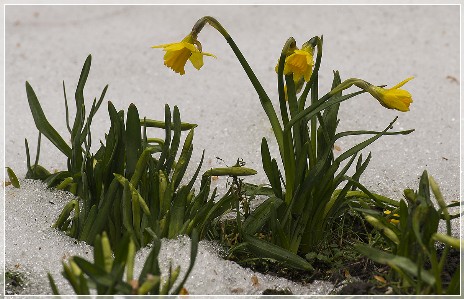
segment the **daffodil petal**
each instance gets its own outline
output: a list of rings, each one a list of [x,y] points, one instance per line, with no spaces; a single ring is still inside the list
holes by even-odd
[[[194,67],[198,70],[202,67],[204,63],[203,62],[203,57],[202,53],[192,53],[192,54],[189,58],[190,61]]]
[[[401,87],[414,78],[415,77],[410,77],[402,81],[390,89],[397,89]]]
[[[199,52],[203,55],[208,56],[215,58],[218,58],[213,54],[205,52]]]
[[[179,43],[175,43],[165,47],[164,50],[167,51],[178,51],[184,49],[184,48],[187,49],[192,52],[196,50],[196,49],[192,44],[192,47],[189,47],[189,44],[181,42]]]
[[[165,48],[174,44],[176,43],[169,43],[167,44],[163,44],[159,45],[151,46],[151,48]]]

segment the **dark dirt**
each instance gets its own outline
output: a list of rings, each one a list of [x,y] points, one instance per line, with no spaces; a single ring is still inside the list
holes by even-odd
[[[5,290],[6,290],[5,294],[8,295],[15,295],[20,294],[20,293],[24,286],[24,275],[19,272],[13,271],[7,271],[5,274]]]
[[[338,295],[365,295],[367,294],[378,295],[385,294],[377,290],[378,287],[373,283],[372,282],[358,281],[360,282],[356,282],[350,283],[344,286],[338,293]]]
[[[446,287],[449,284],[454,273],[459,270],[460,262],[460,251],[457,250],[451,247],[448,253],[447,260],[443,268],[442,274],[441,276],[443,285]],[[440,246],[437,248],[437,252],[438,260],[440,259],[444,249],[444,246]],[[430,263],[426,263],[425,268],[429,269],[430,267]]]

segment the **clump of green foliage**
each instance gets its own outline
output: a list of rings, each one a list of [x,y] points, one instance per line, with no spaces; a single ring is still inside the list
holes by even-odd
[[[319,96],[319,72],[322,56],[323,37],[316,36],[303,43],[300,50],[294,38],[289,38],[283,47],[277,67],[277,84],[280,119],[271,100],[240,50],[226,29],[214,17],[206,16],[199,19],[194,25],[191,32],[178,46],[182,47],[187,43],[191,43],[191,47],[185,49],[195,55],[202,55],[196,51],[195,45],[200,45],[198,37],[207,23],[217,30],[226,40],[246,73],[257,93],[261,104],[270,122],[278,147],[283,169],[280,169],[276,158],[271,157],[268,142],[264,137],[261,143],[262,164],[271,188],[261,193],[268,198],[244,220],[243,226],[239,224],[239,233],[244,243],[240,246],[245,246],[258,257],[278,260],[297,268],[311,270],[312,266],[302,257],[317,250],[323,241],[331,238],[330,228],[347,209],[352,197],[348,194],[361,186],[358,180],[367,167],[371,157],[370,153],[364,160],[359,152],[384,135],[410,134],[413,130],[390,132],[396,118],[382,131],[350,131],[337,133],[339,107],[341,103],[367,91],[386,108],[408,111],[412,99],[409,92],[398,89],[412,78],[407,79],[391,89],[384,89],[357,78],[351,78],[342,82],[338,72],[334,72],[332,89],[323,96]],[[373,135],[367,139],[335,157],[333,153],[333,146],[339,139],[355,135]],[[163,45],[154,48],[163,47],[166,53],[164,64],[183,75],[183,67],[181,63],[174,65],[167,57],[178,57],[180,62],[180,52]],[[341,92],[354,85],[363,90],[344,95]],[[255,237],[260,232],[271,235],[270,241]],[[361,198],[367,201],[381,201],[383,197]],[[347,173],[356,160],[356,168],[352,176]],[[247,188],[255,188],[249,184]]]
[[[387,244],[386,248],[375,248],[373,244],[366,245],[360,244],[354,246],[358,251],[376,262],[388,265],[396,275],[392,275],[394,280],[398,280],[403,293],[411,292],[419,295],[432,294],[441,294],[446,295],[459,294],[460,280],[460,270],[458,266],[447,287],[443,285],[441,276],[451,246],[460,250],[460,240],[451,236],[451,219],[460,215],[449,215],[448,208],[459,205],[459,203],[446,204],[438,185],[433,178],[424,171],[421,177],[418,190],[407,189],[403,191],[406,200],[401,200],[396,208],[388,211],[388,217],[381,212],[370,209],[362,209],[366,219],[378,232]],[[444,220],[446,224],[446,234],[438,233],[439,221]],[[430,188],[434,194],[438,208],[434,206],[431,199]],[[444,248],[440,256],[437,252],[437,244],[443,244]]]
[[[181,122],[179,109],[175,106],[173,112],[166,104],[164,122],[140,117],[135,105],[131,103],[126,114],[123,110],[117,111],[112,103],[108,101],[108,111],[112,125],[96,153],[90,151],[92,140],[91,129],[92,119],[102,103],[108,86],[104,88],[99,100],[94,99],[89,114],[85,117],[84,88],[90,71],[91,59],[90,54],[84,63],[75,94],[76,110],[73,126],[70,125],[66,92],[63,82],[67,126],[70,136],[71,146],[67,144],[57,131],[50,125],[30,84],[26,82],[26,88],[29,104],[36,126],[39,131],[39,138],[35,163],[31,165],[28,144],[26,139],[27,166],[28,170],[26,178],[43,180],[50,187],[69,191],[77,197],[66,205],[53,226],[65,232],[72,237],[92,244],[98,234],[106,231],[111,244],[118,244],[125,233],[130,232],[138,249],[152,241],[152,236],[145,230],[149,228],[160,238],[173,238],[182,234],[190,234],[194,228],[198,229],[202,238],[206,235],[211,222],[236,206],[238,195],[230,190],[217,201],[217,190],[210,191],[211,176],[240,176],[256,174],[254,170],[238,165],[232,167],[211,169],[202,174],[200,188],[197,194],[193,188],[204,159],[204,153],[192,178],[184,185],[184,175],[189,164],[193,149],[194,124]],[[45,136],[67,157],[68,169],[51,174],[48,170],[38,164],[41,134]],[[151,127],[164,129],[164,138],[149,138],[146,130]],[[189,131],[182,146],[180,145],[182,131]]]
[[[123,294],[126,295],[177,295],[183,291],[183,287],[194,265],[198,249],[198,233],[195,229],[192,234],[190,264],[182,280],[176,285],[180,272],[179,266],[174,269],[170,267],[168,275],[163,279],[159,265],[158,256],[160,249],[161,243],[157,236],[150,230],[148,229],[153,238],[153,243],[152,248],[144,264],[138,279],[134,278],[134,267],[136,248],[133,238],[128,233],[123,237],[115,249],[113,254],[107,234],[97,235],[94,244],[94,259],[93,263],[77,256],[71,257],[67,263],[63,260],[63,270],[62,274],[71,285],[77,295],[88,295],[92,294],[105,295]],[[48,274],[49,281],[54,295],[58,295],[59,291],[51,274]]]

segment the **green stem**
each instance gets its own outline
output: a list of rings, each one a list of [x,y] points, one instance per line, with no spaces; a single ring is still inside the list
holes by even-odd
[[[313,44],[315,39],[315,45],[317,45],[317,53],[316,62],[309,82],[307,83],[303,92],[300,96],[298,101],[299,105],[299,111],[303,110],[305,105],[306,99],[315,79],[318,75],[318,72],[320,67],[322,56],[322,41],[323,43],[322,35],[320,38],[316,36],[309,41],[307,42]]]
[[[274,108],[271,101],[251,68],[241,52],[233,40],[223,26],[214,18],[209,16],[205,16],[197,21],[192,30],[192,36],[195,38],[207,22],[209,24],[221,33],[229,44],[249,78],[259,97],[262,106],[270,122],[280,150],[281,156],[283,156],[283,131]]]
[[[311,136],[311,145],[312,151],[315,155],[314,159],[317,159],[317,118],[313,116],[311,119],[311,130],[310,128]],[[316,75],[313,84],[311,88],[311,106],[315,104],[317,102],[318,98],[318,78]]]
[[[293,126],[293,134],[292,136],[291,131],[287,131],[284,135],[284,163],[286,183],[286,187],[285,202],[289,205],[293,195],[294,186],[295,178],[295,172],[296,164],[295,157],[298,157],[300,152],[301,148],[300,125]],[[286,75],[285,78],[287,85],[287,92],[290,114],[292,118],[298,113],[298,105],[297,103],[295,86],[292,75]]]
[[[287,105],[286,96],[284,86],[284,76],[283,72],[287,55],[291,48],[295,47],[296,43],[293,37],[290,37],[286,42],[282,50],[278,65],[278,85],[279,101],[281,113],[282,120],[284,127],[288,123],[289,119],[288,120]]]

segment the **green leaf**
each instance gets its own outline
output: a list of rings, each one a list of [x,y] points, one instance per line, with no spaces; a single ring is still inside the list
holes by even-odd
[[[166,122],[148,119],[140,119],[140,123],[143,127],[144,124],[146,127],[153,127],[165,129],[167,125],[166,126]],[[197,124],[183,123],[181,123],[181,130],[184,131],[190,130],[198,126]],[[170,122],[168,122],[168,125],[172,127],[170,128],[173,128],[173,124]]]
[[[161,216],[162,216],[167,213],[171,204],[172,197],[173,193],[171,189],[171,185],[169,184],[168,179],[165,173],[161,170],[160,170],[158,175],[159,181],[159,194],[160,204]]]
[[[254,175],[258,172],[256,170],[244,167],[236,166],[232,166],[234,167],[220,168],[214,168],[210,169],[203,174],[203,176],[245,176]]]
[[[10,181],[12,185],[16,188],[20,188],[20,184],[16,175],[13,170],[9,167],[6,167],[8,176],[9,176]]]
[[[163,145],[163,149],[160,156],[159,160],[157,164],[156,171],[157,171],[161,170],[164,165],[165,161],[169,155],[170,150],[171,136],[171,113],[169,105],[165,104],[165,121],[166,125],[165,130],[165,141]],[[165,168],[162,169],[165,170]]]
[[[132,207],[132,226],[134,230],[135,234],[135,239],[139,241],[139,244],[142,240],[141,217],[140,212],[140,203],[139,198],[141,198],[140,194],[136,191],[132,191],[131,201]],[[129,247],[131,246],[129,243]]]
[[[355,249],[361,253],[374,261],[379,263],[388,265],[392,267],[396,267],[413,276],[418,277],[419,274],[418,269],[418,265],[409,259],[405,257],[395,255],[388,253],[382,251],[363,244],[355,244]],[[420,272],[421,279],[430,285],[435,285],[435,277],[426,270],[422,268]]]
[[[111,273],[111,277],[114,284],[122,281],[125,270],[127,260],[129,241],[130,243],[131,233],[125,233],[123,237],[117,245],[114,251],[114,257],[112,269]]]
[[[278,218],[277,214],[277,210],[275,206],[271,205],[270,209],[271,213],[270,218],[270,229],[272,233],[272,242],[275,244],[280,246],[285,249],[291,249],[290,240],[288,233],[285,233],[282,225]]]
[[[227,212],[234,208],[238,200],[238,196],[234,193],[227,193],[209,209],[204,219],[201,223],[201,227],[200,236],[204,236],[212,221],[218,217],[222,216]]]
[[[433,205],[430,198],[430,193],[429,180],[427,172],[425,169],[421,176],[419,184],[418,196],[425,200],[428,206],[433,206]]]
[[[188,186],[188,190],[189,192],[192,188],[197,178],[203,162],[204,160],[204,155],[205,151],[203,149],[202,156],[199,163],[197,168],[193,176],[189,182]]]
[[[78,279],[74,273],[71,269],[70,266],[67,265],[63,259],[62,261],[63,271],[62,273],[63,275],[68,281],[71,285],[73,289],[76,294],[80,294],[80,285]]]
[[[106,94],[108,87],[108,85],[106,85],[103,90],[101,94],[98,102],[95,101],[96,99],[94,101],[91,108],[88,118],[83,129],[81,137],[80,144],[84,143],[85,138],[90,134],[90,128],[93,118],[100,106],[103,101],[104,97]]]
[[[50,124],[47,119],[45,115],[34,91],[30,84],[26,80],[26,91],[28,99],[30,109],[36,126],[40,133],[47,137],[59,150],[69,158],[71,158],[72,151],[70,147],[63,139],[59,134]]]
[[[126,266],[126,281],[130,282],[131,281],[133,280],[134,269],[135,259],[136,248],[134,243],[131,238],[129,243],[128,250]]]
[[[291,267],[302,270],[311,271],[315,269],[303,258],[291,252],[280,247],[252,236],[245,234],[244,236],[244,240],[247,244],[247,246],[251,252],[253,252],[257,257],[262,258],[270,258],[282,263],[286,266]]]
[[[186,205],[187,203],[187,187],[183,186],[174,196],[172,205],[170,209],[171,213],[170,215],[169,226],[168,238],[173,238],[181,233],[181,230],[184,222]]]
[[[151,154],[151,148],[145,148],[144,150],[138,159],[135,167],[135,171],[132,176],[130,180],[131,185],[136,189],[142,176],[145,172],[147,166],[150,160]]]
[[[460,270],[461,269],[457,268],[454,273],[451,280],[446,292],[447,295],[459,295],[460,293],[460,282],[461,284],[460,275]]]
[[[118,188],[118,183],[117,179],[113,179],[105,195],[104,199],[100,203],[97,214],[85,241],[91,245],[95,239],[96,235],[102,233],[103,229],[105,226],[110,216],[110,210],[113,205],[113,203],[116,199],[116,195]]]
[[[90,71],[92,56],[88,55],[82,68],[75,94],[76,100],[76,105],[78,108],[83,106],[82,105],[84,104],[84,100],[83,91]]]
[[[49,273],[47,273],[47,276],[49,280],[50,286],[52,290],[53,295],[60,295],[60,294],[53,278],[51,274]]]
[[[87,240],[89,233],[97,216],[97,206],[95,205],[93,205],[90,210],[85,220],[82,230],[81,229],[79,240]]]
[[[174,171],[172,177],[172,181],[174,185],[174,189],[175,191],[181,182],[190,160],[193,151],[193,147],[192,143],[194,134],[194,129],[191,129],[188,134],[185,140],[179,159],[175,166]]]
[[[282,121],[284,126],[288,123],[288,118],[287,107],[286,96],[284,86],[283,74],[287,53],[290,48],[295,42],[294,38],[290,36],[287,40],[282,50],[278,63],[277,75],[278,77],[278,89],[280,109]]]
[[[107,287],[111,287],[113,283],[113,281],[109,274],[103,269],[100,267],[96,265],[92,264],[86,260],[80,257],[74,255],[73,259],[74,261],[84,273],[88,275],[91,279],[97,283],[97,285],[101,285]]]
[[[173,168],[173,164],[177,153],[180,142],[181,132],[181,125],[180,114],[179,110],[177,106],[174,106],[173,119],[173,136],[170,149],[169,154],[166,161],[165,170],[167,175],[170,175],[171,169]]]
[[[243,224],[243,230],[245,234],[253,235],[259,231],[269,219],[271,212],[271,206],[274,205],[277,209],[283,202],[283,200],[276,197],[272,197],[267,199],[256,208],[245,220]]]
[[[132,193],[129,185],[130,183],[126,180],[122,182],[124,187],[123,188],[122,210],[123,212],[123,224],[126,229],[130,232],[133,232],[132,222],[133,224],[132,215],[132,208],[131,199]],[[118,181],[121,183],[121,180]]]
[[[156,287],[160,285],[161,280],[160,276],[150,276],[143,282],[137,291],[138,296],[139,295],[147,295],[150,291],[151,295],[158,295],[158,293],[159,289]]]
[[[59,171],[61,172],[54,173],[48,176],[43,182],[47,184],[47,188],[50,188],[55,186],[61,182],[61,181],[67,177],[68,177],[72,176],[71,172],[67,171]]]
[[[158,255],[160,250],[161,244],[161,243],[158,237],[150,230],[152,229],[147,229],[148,232],[152,235],[153,241],[153,245],[151,250],[144,264],[139,277],[139,283],[143,284],[147,279],[148,274],[154,275],[155,276],[159,276],[160,274],[160,270],[158,262]]]
[[[334,137],[338,123],[338,114],[340,103],[331,106],[324,110],[323,115],[324,122],[326,131],[330,140]],[[334,76],[332,85],[332,89],[333,89],[340,84],[341,84],[341,80],[340,75],[338,71],[334,71]],[[338,93],[331,97],[333,98],[337,98],[342,96],[342,91]]]
[[[101,165],[102,165],[102,181],[104,186],[109,185],[114,178],[113,173],[116,172],[120,174],[124,174],[118,169],[117,163],[117,159],[119,159],[120,151],[124,152],[124,146],[122,138],[123,125],[121,119],[118,114],[114,106],[111,102],[108,102],[108,111],[110,116],[111,124],[110,130],[106,138],[106,145],[104,149]],[[120,162],[123,164],[124,160]]]
[[[62,229],[63,225],[70,215],[73,210],[78,204],[77,200],[73,199],[75,200],[71,200],[68,204],[66,204],[59,216],[56,222],[54,223],[52,227],[55,228]]]
[[[135,195],[136,197],[140,205],[140,206],[145,214],[150,215],[150,211],[145,201],[136,188],[123,176],[116,173],[114,175],[115,177],[119,182],[122,186],[125,186],[126,181],[127,182],[131,192],[133,197],[135,193]]]
[[[377,218],[370,215],[365,215],[365,219],[376,229],[383,233],[386,237],[394,243],[398,245],[400,244],[400,241],[398,235],[389,227],[383,223]]]
[[[322,56],[322,51],[323,37],[316,36],[307,41],[315,48],[317,45],[317,53],[316,60],[312,74],[310,80],[306,85],[305,88],[300,96],[299,101],[299,109],[300,111],[304,109],[305,104],[307,97],[308,94],[311,88],[312,87],[317,85],[318,78],[318,74],[321,62]]]
[[[102,253],[103,261],[104,268],[107,273],[111,273],[110,272],[112,268],[114,259],[113,257],[109,239],[106,233],[107,232],[103,232],[101,238]]]
[[[179,294],[184,285],[188,278],[192,270],[195,263],[196,258],[198,251],[199,236],[198,231],[194,229],[191,236],[191,242],[190,259],[190,263],[188,268],[184,276],[184,277],[177,287],[172,293],[171,291],[171,295],[175,295]]]
[[[141,153],[141,128],[139,118],[138,110],[134,104],[130,104],[127,114],[126,127],[125,135],[126,163],[126,177],[131,177],[135,171],[137,162]]]
[[[280,198],[282,198],[282,189],[280,181],[279,172],[276,161],[273,158],[271,161],[271,158],[267,141],[265,138],[262,138],[261,147],[261,152],[263,168],[275,195]]]

